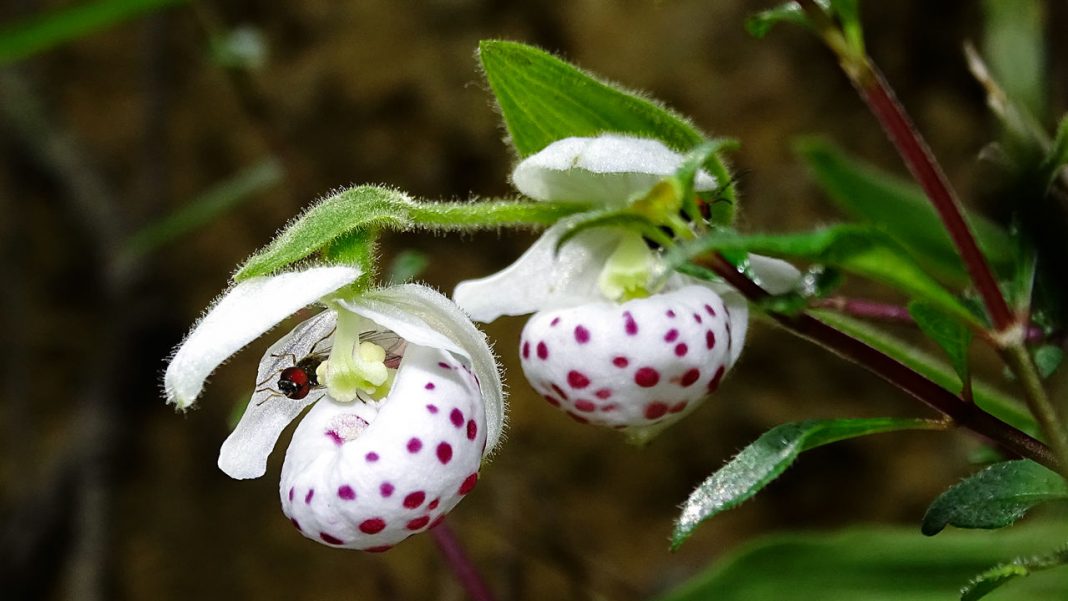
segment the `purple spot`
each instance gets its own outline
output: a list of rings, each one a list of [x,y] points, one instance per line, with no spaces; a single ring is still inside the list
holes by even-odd
[[[678,329],[671,329],[665,334],[664,339],[665,342],[673,342],[678,339],[679,334]]]
[[[620,356],[616,356],[612,361],[615,366],[619,368],[624,368],[629,365],[629,361],[626,357]]]
[[[383,482],[380,486],[380,492],[381,496],[387,498],[391,496],[394,491],[394,487],[391,483],[387,482]]]
[[[590,333],[588,329],[581,325],[577,325],[574,330],[574,336],[576,340],[579,344],[584,344],[590,341]]]
[[[706,304],[705,303],[704,308],[709,315],[713,317],[717,315],[715,311],[710,305]]]
[[[408,451],[411,453],[416,453],[420,451],[422,447],[422,443],[420,439],[413,437],[408,441],[406,446]]]
[[[703,323],[702,317],[698,313],[694,313],[693,316],[696,322],[699,324]]]
[[[338,488],[337,493],[338,497],[344,500],[356,500],[356,494],[354,490],[351,486],[347,485],[343,485]]]
[[[343,544],[343,541],[329,534],[324,532],[325,533],[320,533],[320,538],[325,542],[329,544],[338,545]]]
[[[590,380],[587,376],[580,372],[573,370],[567,374],[567,382],[572,388],[579,389],[585,388],[590,385]]]
[[[544,341],[542,341],[537,344],[536,350],[538,358],[542,360],[546,360],[549,354],[548,349]]]
[[[292,486],[289,490],[288,494],[288,498],[290,502],[292,502],[294,498],[295,489]]]
[[[556,316],[550,323],[550,327],[554,327],[558,325],[560,321],[560,317]]]
[[[603,400],[611,397],[612,392],[609,388],[603,388],[596,391],[595,394],[596,397]]]
[[[326,436],[332,440],[335,444],[339,446],[343,444],[344,440],[339,434],[339,433],[334,430],[327,430],[325,433]]]
[[[524,341],[522,347],[522,355],[523,359],[529,359],[530,349],[530,345],[529,341]]]
[[[407,508],[412,509],[419,507],[425,500],[425,491],[417,491],[407,495],[403,501],[403,506]]]
[[[686,387],[690,386],[699,379],[700,375],[700,371],[696,368],[692,368],[683,374],[680,382],[681,386]]]
[[[643,367],[638,369],[634,376],[634,380],[640,387],[647,388],[655,386],[660,381],[660,374],[656,369],[649,367]]]
[[[556,392],[558,396],[565,400],[569,400],[567,393],[562,390],[556,383],[552,383],[551,388]]]
[[[458,408],[454,408],[450,413],[450,420],[453,425],[458,428],[463,426],[464,422],[464,417],[462,412]]]
[[[290,518],[290,520],[293,525],[298,531],[302,531],[301,527],[298,520],[295,518]]]
[[[574,402],[575,407],[578,411],[585,412],[593,412],[596,408],[595,404],[591,401],[586,399],[579,399]]]
[[[444,441],[437,446],[436,453],[438,459],[443,465],[448,464],[452,457],[453,453],[452,446]]]
[[[682,357],[686,355],[688,351],[688,346],[684,343],[680,343],[675,346],[674,350],[675,356]]]
[[[383,530],[386,525],[384,520],[380,518],[371,518],[360,523],[359,527],[360,531],[369,534],[375,534]]]
[[[477,423],[473,420],[469,420],[466,427],[467,433],[467,438],[472,441],[475,440],[477,433]]]
[[[310,504],[314,496],[314,489],[309,489],[306,495],[304,500],[306,504]]]
[[[625,331],[627,335],[632,336],[636,335],[638,332],[638,326],[632,315],[629,311],[624,311],[623,314],[625,324]]]
[[[438,366],[444,369],[451,369],[451,366],[448,364],[444,362],[438,362]]]
[[[427,390],[434,390],[436,386],[433,382],[427,382],[424,388]]]
[[[365,458],[367,462],[375,462],[379,460],[379,455],[375,452],[370,452],[366,454]]]
[[[674,318],[676,317],[676,313],[672,310],[670,310],[670,309],[666,311],[666,316],[669,318]]]
[[[707,386],[708,393],[712,393],[717,390],[722,379],[725,373],[725,366],[720,366],[715,373],[713,377],[709,382]]]
[[[426,407],[429,413],[434,414],[438,413],[439,410],[437,406],[433,404],[427,404]]]
[[[714,332],[712,330],[708,330],[705,337],[706,339],[706,348],[710,349],[714,348],[716,340]]]

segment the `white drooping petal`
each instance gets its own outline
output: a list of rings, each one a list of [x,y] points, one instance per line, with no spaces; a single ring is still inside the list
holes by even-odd
[[[216,367],[247,344],[301,308],[354,281],[360,276],[361,271],[352,267],[332,266],[249,279],[237,284],[219,297],[194,327],[172,357],[165,374],[164,383],[168,401],[183,410],[193,404],[201,391],[205,380]]]
[[[313,391],[302,399],[291,399],[279,394],[276,389],[276,383],[281,372],[312,353],[327,353],[331,347],[331,335],[336,325],[336,312],[327,310],[303,322],[269,348],[260,362],[256,380],[257,386],[239,423],[221,447],[218,462],[220,469],[232,478],[239,479],[257,478],[265,474],[267,458],[273,449],[282,430],[309,405],[322,397],[321,391]]]
[[[512,178],[515,187],[522,193],[538,200],[599,202],[610,205],[622,205],[634,195],[646,191],[659,180],[674,173],[682,163],[683,156],[671,150],[660,141],[613,134],[605,134],[597,137],[575,137],[558,140],[521,162],[513,171]],[[695,180],[695,188],[700,191],[715,189],[717,183],[715,178],[701,171]]]
[[[490,322],[503,315],[524,315],[542,310],[568,307],[604,299],[597,286],[598,276],[620,240],[620,232],[607,228],[589,229],[579,234],[556,252],[557,241],[575,220],[565,219],[552,226],[512,264],[495,274],[483,278],[461,282],[453,293],[454,300],[472,319],[482,322]]]
[[[282,469],[280,493],[284,513],[306,537],[332,546],[380,552],[416,533],[432,527],[475,486],[488,437],[480,387],[453,355],[445,350],[409,344],[390,394],[378,403],[338,403],[327,397],[314,406],[296,429]]]
[[[597,302],[566,309],[540,312],[531,317],[523,331],[521,342],[522,367],[530,385],[550,403],[578,421],[629,430],[672,423],[694,410],[709,393],[715,391],[730,365],[733,340],[724,303],[716,293],[704,286],[689,286],[624,303]]]
[[[412,344],[439,348],[453,352],[467,360],[481,388],[485,402],[488,436],[487,455],[495,448],[503,431],[505,412],[503,388],[497,363],[485,336],[451,300],[430,288],[420,285],[408,284],[371,291],[337,303],[343,308],[358,314],[392,331]]]

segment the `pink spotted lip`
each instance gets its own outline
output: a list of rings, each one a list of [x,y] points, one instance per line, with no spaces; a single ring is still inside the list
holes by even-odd
[[[620,304],[601,302],[535,314],[525,325],[520,345],[523,371],[533,388],[549,403],[580,422],[622,429],[674,422],[695,409],[701,401],[718,387],[729,366],[731,339],[728,313],[721,298],[712,290],[699,286],[688,287]]]
[[[385,550],[416,533],[432,528],[476,485],[487,437],[486,417],[477,380],[453,355],[443,350],[410,345],[389,396],[378,403],[338,403],[326,398],[315,405],[295,431],[282,471],[280,494],[284,513],[305,537],[332,546],[376,552]]]

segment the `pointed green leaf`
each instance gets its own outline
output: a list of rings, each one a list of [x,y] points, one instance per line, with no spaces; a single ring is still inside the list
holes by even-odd
[[[1014,460],[993,465],[966,479],[946,491],[932,503],[923,519],[922,532],[930,536],[940,532],[948,525],[964,528],[996,529],[1011,525],[1026,514],[1032,507],[1045,502],[1057,500],[1068,500],[1068,483],[1056,473],[1030,460]]]
[[[996,589],[1010,581],[1027,576],[1039,571],[1068,564],[1068,546],[1064,546],[1056,551],[1044,555],[1018,558],[1008,563],[1001,564],[978,575],[961,590],[961,601],[977,601]]]
[[[898,244],[881,232],[866,226],[838,225],[811,232],[771,235],[740,235],[729,232],[715,232],[701,238],[670,254],[668,259],[671,264],[677,264],[680,260],[712,250],[740,250],[779,257],[805,259],[838,268],[891,286],[916,299],[922,299],[960,320],[977,325],[981,323],[972,311],[938,282],[924,272]]]
[[[796,2],[788,1],[773,8],[762,11],[748,17],[745,23],[745,27],[748,33],[757,38],[763,38],[770,32],[773,27],[781,23],[788,23],[807,27],[809,22],[802,8]]]
[[[834,312],[821,310],[810,312],[821,320],[894,358],[949,391],[958,392],[958,380],[954,370],[938,359],[905,343],[898,339],[863,322]],[[976,379],[973,383],[973,400],[982,409],[1014,427],[1034,436],[1039,435],[1039,429],[1027,408],[1018,400]]]
[[[1015,0],[1008,2],[1001,0],[985,0],[982,4],[985,20],[983,46],[984,54],[989,57],[990,68],[1008,96],[1023,106],[1030,114],[1040,118],[1046,116],[1049,74],[1045,48],[1047,44],[1046,37],[1047,15],[1046,4],[1040,0]]]
[[[936,307],[924,302],[913,302],[908,305],[909,313],[923,332],[943,349],[949,358],[951,364],[961,380],[962,386],[967,386],[970,379],[968,352],[973,336],[972,330],[963,325],[959,321],[948,315]]]
[[[1046,177],[1047,185],[1052,185],[1055,179],[1060,176],[1062,171],[1068,163],[1068,115],[1065,115],[1060,122],[1055,137],[1045,160],[1041,168]]]
[[[795,148],[831,199],[844,211],[855,218],[869,222],[908,249],[915,259],[955,285],[965,285],[968,281],[967,274],[957,252],[936,213],[920,189],[898,178],[846,157],[840,150],[824,140],[809,138],[797,142]],[[977,215],[968,215],[968,220],[982,250],[997,272],[1003,275],[1011,274],[1013,265],[1013,246],[1008,235],[997,225]]]
[[[1041,378],[1045,379],[1050,377],[1062,363],[1064,356],[1063,350],[1058,345],[1046,344],[1034,350],[1033,358]]]
[[[838,532],[815,532],[776,534],[747,543],[712,562],[711,566],[660,597],[656,601],[949,601],[960,596],[961,585],[975,574],[1007,557],[1034,553],[1036,548],[1052,548],[1068,540],[1068,525],[1061,522],[1047,522],[997,531],[947,532],[934,539],[924,537],[911,528],[854,527]],[[1061,571],[1055,570],[1033,576],[997,592],[998,601],[1039,601],[1068,599],[1068,580]]]
[[[56,9],[0,28],[0,65],[4,65],[79,38],[148,12],[183,2],[185,0],[101,0],[96,2],[81,3],[75,6]]]
[[[677,520],[672,538],[672,549],[677,549],[701,523],[722,512],[735,507],[752,497],[786,470],[803,451],[846,439],[880,433],[910,429],[930,429],[941,426],[926,420],[879,418],[867,419],[844,419],[812,420],[781,425],[766,432],[698,486],[683,505],[681,514]]]

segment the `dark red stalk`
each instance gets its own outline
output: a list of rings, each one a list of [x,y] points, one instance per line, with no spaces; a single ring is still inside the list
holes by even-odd
[[[473,601],[494,601],[495,598],[458,540],[446,523],[442,522],[430,530],[431,535],[444,559],[469,597]]]
[[[844,358],[858,364],[953,420],[955,424],[982,436],[1015,455],[1028,458],[1056,470],[1057,463],[1048,446],[990,415],[893,358],[807,314],[802,313],[795,315],[773,314],[769,315],[786,329],[822,346]],[[714,271],[754,303],[768,299],[769,293],[749,279],[720,255],[716,253],[699,260],[699,264]]]

